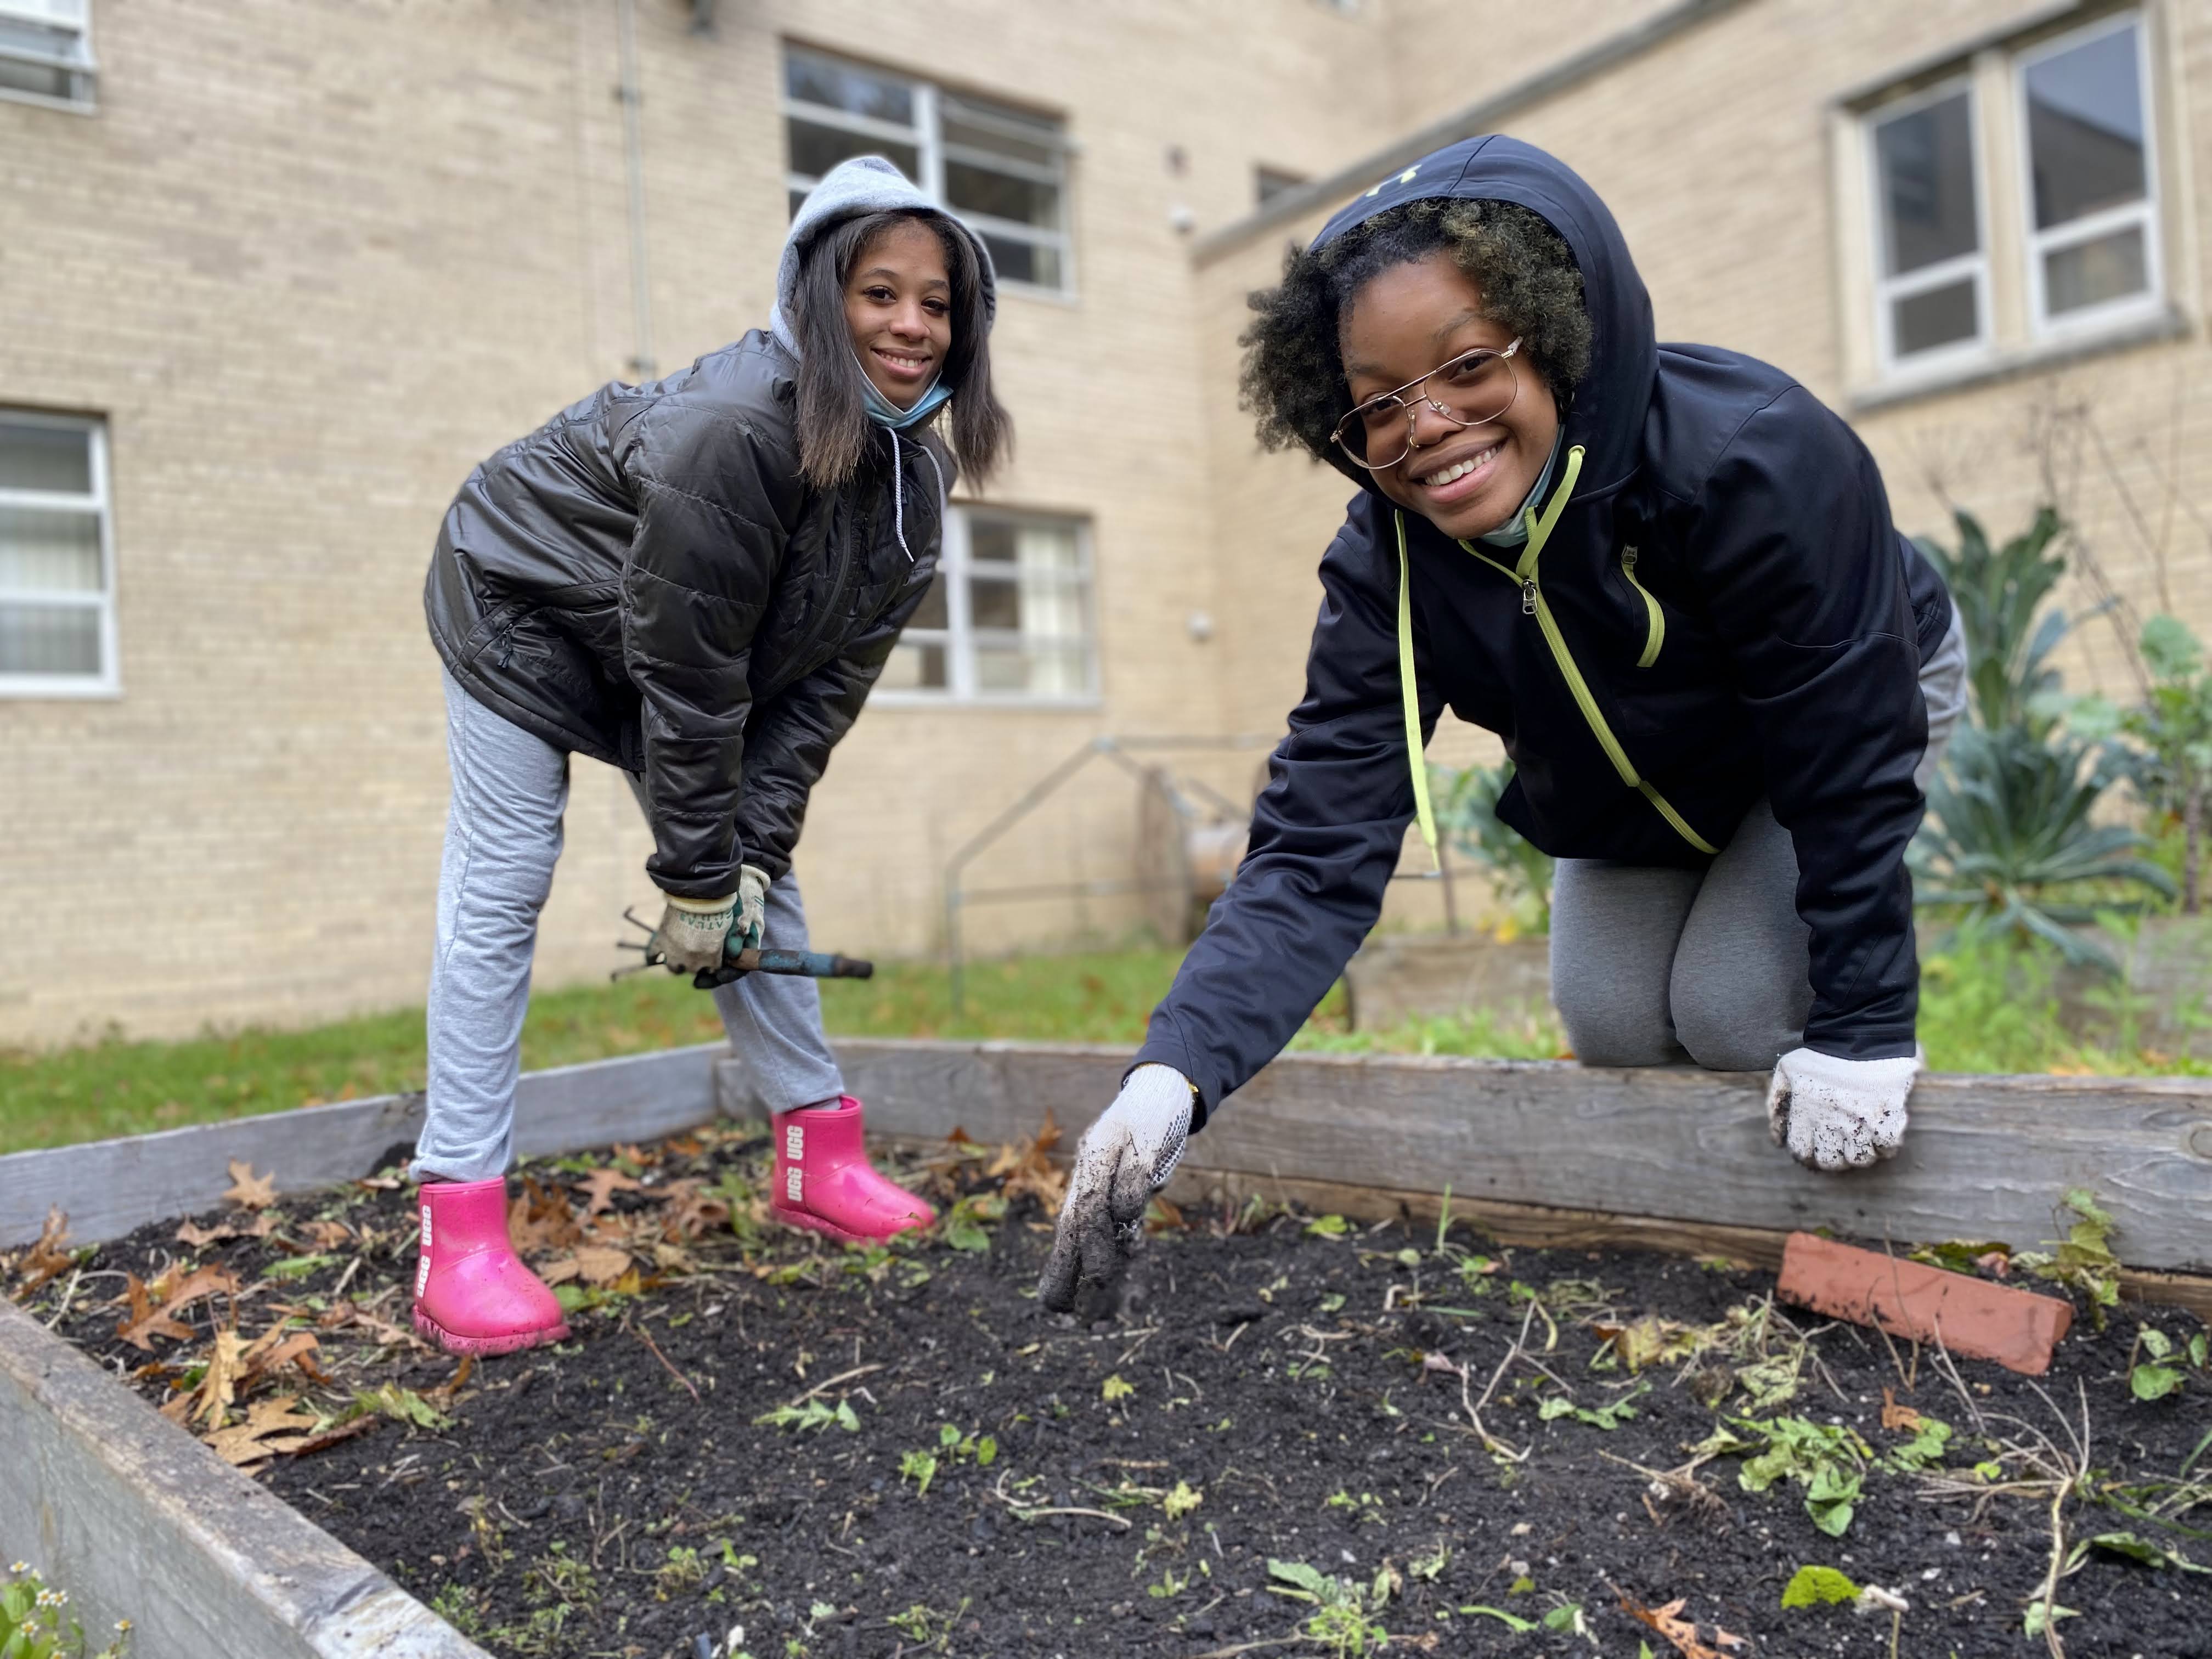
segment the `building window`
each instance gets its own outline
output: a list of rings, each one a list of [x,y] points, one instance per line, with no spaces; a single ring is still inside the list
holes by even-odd
[[[96,68],[90,50],[89,0],[0,0],[0,95],[88,111],[94,104]]]
[[[108,693],[116,689],[112,563],[104,433],[97,421],[0,410],[0,695],[62,696]]]
[[[1983,47],[1898,96],[1880,95],[1857,107],[1870,183],[1874,365],[1881,374],[1942,380],[2048,342],[2157,313],[2164,303],[2148,33],[2141,12],[2125,9],[2058,33],[2049,29]]]
[[[1255,169],[1255,205],[1264,207],[1278,197],[1298,188],[1309,181],[1304,175],[1266,166],[1258,166]]]
[[[2026,139],[2030,284],[2034,322],[2040,330],[2065,325],[2156,299],[2157,242],[2152,161],[2146,118],[2144,44],[2140,20],[2129,16],[2067,36],[2022,58],[2019,70],[2021,118]]]
[[[1972,94],[1968,86],[1957,82],[1883,111],[1870,123],[1879,249],[1879,319],[1884,361],[1894,364],[1947,348],[1978,346],[1985,337],[1987,273],[1974,166]]]
[[[934,201],[943,204],[975,230],[989,248],[1000,282],[1063,293],[1073,287],[1066,210],[1066,139],[1060,122],[794,46],[787,46],[785,58],[789,205],[793,215],[808,191],[836,163],[857,155],[878,155],[891,161]]]
[[[948,514],[939,574],[879,680],[879,690],[915,701],[1086,702],[1097,696],[1087,526],[1081,520],[957,505]]]

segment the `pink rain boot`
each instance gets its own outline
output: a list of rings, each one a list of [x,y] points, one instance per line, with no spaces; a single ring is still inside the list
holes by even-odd
[[[870,1243],[934,1223],[933,1207],[872,1170],[863,1143],[863,1108],[857,1098],[842,1095],[836,1106],[805,1108],[779,1113],[775,1119],[775,1172],[770,1210],[776,1220],[848,1243]]]
[[[509,1238],[505,1182],[503,1178],[463,1183],[424,1181],[419,1189],[421,1224],[413,1323],[418,1334],[451,1352],[486,1356],[508,1353],[565,1340],[571,1334],[551,1290],[515,1255]]]

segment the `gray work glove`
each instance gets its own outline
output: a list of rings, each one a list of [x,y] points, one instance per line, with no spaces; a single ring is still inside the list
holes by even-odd
[[[766,895],[772,878],[763,870],[752,865],[741,865],[741,881],[736,902],[737,916],[727,943],[729,950],[761,949],[763,943]]]
[[[1767,1100],[1771,1139],[1806,1167],[1829,1172],[1868,1166],[1897,1155],[1908,1124],[1907,1100],[1923,1062],[1921,1055],[1853,1060],[1800,1048],[1781,1056],[1773,1073]]]
[[[1193,1117],[1194,1094],[1189,1081],[1169,1066],[1140,1065],[1128,1076],[1114,1103],[1091,1125],[1077,1147],[1068,1191],[1060,1212],[1054,1243],[1038,1284],[1039,1300],[1050,1310],[1078,1312],[1086,1322],[1111,1316],[1148,1201],[1167,1182],[1182,1153]]]
[[[733,896],[708,901],[667,896],[663,918],[648,944],[648,952],[659,952],[670,973],[693,973],[720,967],[726,945],[731,933],[737,897]]]

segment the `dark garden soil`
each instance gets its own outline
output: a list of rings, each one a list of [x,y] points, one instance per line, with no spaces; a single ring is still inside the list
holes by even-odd
[[[1766,1273],[1653,1255],[1500,1249],[1464,1227],[1359,1225],[1276,1211],[1182,1218],[1146,1241],[1130,1311],[1094,1329],[1042,1313],[1033,1297],[1053,1177],[1041,1159],[967,1146],[911,1175],[964,1200],[931,1238],[886,1250],[844,1249],[762,1225],[763,1139],[734,1127],[528,1168],[514,1185],[526,1253],[565,1279],[574,1340],[461,1371],[407,1334],[413,1218],[396,1179],[271,1204],[245,1179],[240,1208],[153,1228],[64,1265],[54,1250],[0,1265],[11,1287],[62,1267],[27,1302],[75,1341],[499,1656],[1193,1656],[1242,1652],[1533,1654],[2018,1656],[2058,1650],[2023,1628],[2057,1562],[2057,1635],[2071,1656],[2212,1656],[2212,1578],[2172,1559],[2212,1559],[2212,1378],[2193,1319],[2122,1306],[2100,1333],[2085,1313],[2048,1377],[2032,1380],[1777,1308]],[[1785,1587],[1808,1565],[1894,1594],[1910,1610],[1783,1606]],[[2130,1383],[2154,1331],[2166,1340],[2171,1391],[2146,1402]]]

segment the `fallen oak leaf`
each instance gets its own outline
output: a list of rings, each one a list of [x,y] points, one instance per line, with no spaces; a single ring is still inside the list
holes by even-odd
[[[228,1161],[227,1167],[234,1185],[221,1194],[222,1200],[239,1207],[258,1211],[266,1209],[276,1202],[274,1174],[256,1176],[249,1162],[234,1159]]]
[[[151,1352],[151,1336],[161,1335],[180,1340],[190,1339],[195,1333],[175,1319],[175,1315],[193,1303],[216,1293],[236,1294],[239,1287],[235,1278],[222,1267],[205,1267],[198,1269],[169,1289],[171,1275],[165,1275],[152,1287],[146,1286],[133,1275],[127,1277],[126,1296],[130,1301],[131,1316],[118,1327],[117,1336],[143,1352]],[[163,1297],[157,1306],[153,1302],[156,1295]]]
[[[1624,1612],[1666,1639],[1684,1659],[1726,1659],[1717,1647],[1742,1648],[1745,1639],[1716,1628],[1712,1639],[1717,1645],[1708,1645],[1698,1626],[1680,1616],[1687,1597],[1680,1597],[1656,1609],[1646,1607],[1617,1589]]]
[[[58,1206],[51,1206],[40,1235],[17,1267],[21,1278],[17,1295],[28,1296],[76,1265],[76,1255],[63,1249],[69,1237],[66,1215]]]
[[[525,1177],[523,1192],[510,1203],[508,1215],[510,1239],[517,1252],[533,1261],[577,1243],[583,1236],[565,1194],[545,1188],[533,1177]]]
[[[276,1226],[276,1217],[264,1213],[257,1216],[247,1225],[237,1226],[219,1223],[213,1227],[203,1228],[189,1220],[180,1224],[174,1236],[176,1241],[194,1249],[203,1249],[213,1243],[237,1238],[259,1239],[268,1237]]]
[[[212,1428],[220,1428],[225,1421],[228,1409],[236,1398],[245,1343],[234,1328],[226,1328],[216,1332],[199,1386],[194,1392],[192,1413]]]
[[[587,1245],[578,1249],[574,1258],[581,1277],[591,1285],[603,1286],[615,1283],[630,1271],[633,1264],[627,1250],[604,1245]]]
[[[207,1443],[228,1462],[242,1468],[256,1465],[279,1453],[295,1452],[313,1438],[320,1419],[297,1410],[298,1395],[287,1395],[252,1404],[243,1424],[218,1430],[204,1437]]]
[[[284,1324],[280,1321],[242,1354],[243,1367],[238,1378],[240,1391],[295,1363],[312,1382],[324,1382],[329,1380],[313,1358],[320,1346],[313,1334],[301,1330],[286,1334]]]
[[[614,1169],[603,1168],[594,1171],[579,1183],[589,1197],[585,1215],[588,1218],[610,1207],[614,1191],[642,1191],[644,1187],[641,1182]]]

